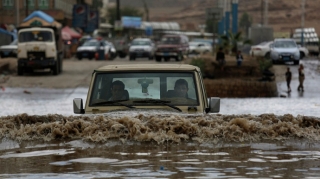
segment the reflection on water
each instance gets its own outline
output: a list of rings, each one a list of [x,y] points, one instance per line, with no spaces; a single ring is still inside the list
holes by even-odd
[[[1,151],[1,166],[0,177],[13,178],[106,178],[205,178],[235,178],[239,177],[250,178],[264,177],[271,178],[292,178],[293,175],[299,178],[320,177],[320,172],[319,162],[320,156],[319,149],[320,145],[310,144],[309,142],[298,140],[293,142],[300,144],[292,146],[289,142],[277,142],[269,143],[265,142],[257,143],[222,143],[218,144],[208,143],[187,142],[175,143],[167,142],[161,146],[154,142],[123,142],[112,140],[102,144],[93,143],[87,144],[81,141],[64,141],[56,142],[55,146],[44,146],[40,148],[18,148],[14,150],[5,150]],[[72,145],[79,142],[91,146],[86,148]],[[22,146],[35,145],[35,142],[21,142]]]
[[[56,115],[29,115],[25,114],[10,116],[0,117],[0,169],[0,178],[241,178],[293,178],[305,178],[320,177],[320,145],[319,141],[320,125],[320,119],[315,117],[285,115],[279,116],[271,114],[253,115],[178,115],[174,113],[158,114],[154,112],[133,114],[129,113],[114,112],[107,115],[70,116]]]

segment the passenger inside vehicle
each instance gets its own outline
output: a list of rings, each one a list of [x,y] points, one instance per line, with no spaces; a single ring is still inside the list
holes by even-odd
[[[111,86],[111,97],[107,99],[109,100],[107,101],[125,100],[128,100],[129,99],[129,95],[127,90],[125,90],[125,86],[123,82],[118,80],[116,81],[114,81]]]
[[[168,98],[176,97],[181,98],[188,98],[188,82],[184,79],[177,79],[175,83],[174,90],[168,90],[167,95]]]

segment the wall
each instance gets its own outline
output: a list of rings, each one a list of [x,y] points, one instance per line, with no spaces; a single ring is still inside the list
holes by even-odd
[[[251,39],[253,45],[258,44],[265,41],[272,41],[274,40],[273,33],[273,28],[269,27],[250,27],[249,30],[249,39]],[[261,35],[262,34],[264,35]]]
[[[216,79],[218,80],[213,79],[213,80],[206,79],[205,78],[204,83],[206,87],[207,95],[210,97],[231,98],[248,98],[253,97],[251,98],[260,97],[277,97],[278,95],[276,82],[274,81],[269,82],[251,81],[247,81],[239,79]]]

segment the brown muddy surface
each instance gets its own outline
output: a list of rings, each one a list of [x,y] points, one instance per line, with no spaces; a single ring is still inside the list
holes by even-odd
[[[319,147],[320,119],[315,117],[285,115],[279,116],[269,114],[255,115],[192,115],[158,114],[121,115],[117,113],[111,113],[107,115],[83,116],[65,116],[56,114],[42,115],[29,115],[25,114],[0,117],[0,178],[30,178],[34,179],[53,178],[164,178],[312,178],[320,178],[320,156]]]
[[[273,140],[279,140],[297,138],[302,138],[316,141],[320,140],[320,122],[319,118],[315,117],[285,115],[277,116],[272,114],[252,115],[178,115],[171,114],[167,115],[146,115],[142,114],[134,116],[126,115],[122,116],[118,115],[67,116],[55,114],[41,115],[36,115],[20,114],[22,115],[6,116],[0,117],[0,138],[6,138],[21,141],[30,141],[34,140],[47,141],[51,141],[59,139],[80,139],[91,142],[106,142],[111,139],[116,139],[122,141],[154,142],[161,144],[167,141],[178,143],[185,141],[195,141],[201,143],[208,142],[231,141],[237,142],[248,141]]]

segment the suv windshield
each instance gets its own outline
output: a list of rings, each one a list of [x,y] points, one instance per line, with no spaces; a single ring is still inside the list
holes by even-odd
[[[136,46],[149,45],[150,45],[152,44],[148,41],[139,40],[135,40],[133,41],[132,41],[131,45]]]
[[[296,48],[297,46],[295,42],[293,41],[276,41],[273,43],[275,48]]]
[[[164,37],[162,38],[160,43],[163,44],[179,44],[180,42],[180,38],[178,37]]]
[[[97,41],[89,41],[85,42],[82,46],[98,46],[99,44],[99,42]]]
[[[19,42],[23,43],[24,42],[42,41],[47,42],[52,42],[53,40],[52,32],[48,31],[29,31],[25,32],[21,32],[19,35]]]
[[[198,105],[199,101],[197,97],[196,83],[195,80],[194,73],[190,72],[155,72],[131,72],[115,73],[97,72],[93,86],[89,106],[97,106],[102,104],[108,106],[116,106],[120,103],[105,102],[108,101],[119,101],[123,104],[134,106],[157,106],[161,105],[184,106],[189,106]]]

